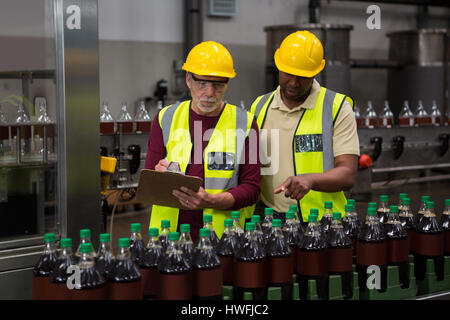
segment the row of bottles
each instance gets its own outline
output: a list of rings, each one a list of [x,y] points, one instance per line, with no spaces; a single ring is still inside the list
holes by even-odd
[[[134,118],[132,117],[127,108],[127,103],[123,102],[121,106],[121,110],[116,120],[113,116],[112,116],[107,103],[103,102],[101,109],[100,116],[100,132],[103,134],[113,134],[117,132],[126,133],[140,132],[141,133],[149,133],[151,126],[151,118],[148,111],[146,110],[144,101],[140,101],[138,109]]]
[[[437,126],[441,126],[441,113],[435,101],[433,100],[430,114],[427,112],[421,100],[418,101],[418,106],[416,111],[414,114],[410,109],[408,101],[405,100],[401,111],[398,116],[398,125],[401,127]],[[362,115],[358,107],[355,107],[355,116],[358,128],[373,128],[377,127],[384,128],[392,128],[394,125],[394,115],[389,106],[388,101],[384,101],[384,108],[379,116],[375,111],[371,101],[369,101],[364,115]],[[446,116],[444,122],[446,125],[450,125],[450,111]]]

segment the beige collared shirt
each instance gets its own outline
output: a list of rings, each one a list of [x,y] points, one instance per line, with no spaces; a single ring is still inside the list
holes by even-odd
[[[262,169],[261,200],[268,206],[279,212],[284,212],[288,211],[290,205],[297,205],[296,200],[284,197],[284,193],[276,194],[273,191],[277,188],[289,177],[295,175],[293,160],[293,149],[292,145],[294,136],[298,122],[305,109],[314,109],[320,90],[320,85],[315,79],[310,93],[305,102],[290,110],[282,101],[279,86],[277,89],[272,102],[268,109],[265,121],[260,134],[260,141]],[[345,154],[359,155],[359,142],[355,118],[353,111],[349,102],[345,101],[338,115],[334,126],[333,137],[333,147],[334,157]]]

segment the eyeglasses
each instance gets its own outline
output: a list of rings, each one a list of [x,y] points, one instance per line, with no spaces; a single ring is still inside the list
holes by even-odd
[[[194,81],[195,86],[200,90],[204,90],[208,88],[208,84],[211,84],[211,87],[216,91],[224,91],[228,83],[228,80],[224,81],[220,81],[206,80],[196,78],[193,74],[190,74],[192,78]]]

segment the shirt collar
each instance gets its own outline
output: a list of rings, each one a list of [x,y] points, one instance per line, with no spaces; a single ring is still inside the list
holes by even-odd
[[[314,79],[310,93],[306,99],[303,103],[297,106],[292,109],[290,109],[286,106],[282,100],[280,92],[280,86],[277,87],[274,97],[274,103],[271,104],[271,108],[275,109],[279,109],[289,113],[298,111],[302,109],[314,109],[320,89],[320,84]]]

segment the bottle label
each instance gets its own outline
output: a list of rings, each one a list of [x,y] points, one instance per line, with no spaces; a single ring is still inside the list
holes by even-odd
[[[222,277],[222,267],[218,267],[220,268],[212,269],[200,270],[198,269],[194,271],[194,296],[199,297],[209,297],[222,295],[222,286],[223,282]]]
[[[233,256],[219,256],[222,266],[223,278],[223,282],[231,284],[235,283],[234,282],[234,260]]]
[[[297,260],[298,258],[297,267],[297,272],[302,275],[313,276],[322,276],[328,274],[328,270],[327,257],[326,250],[313,251],[305,250],[299,250],[297,254]]]
[[[191,271],[180,274],[167,274],[161,273],[159,274],[160,280],[157,291],[158,291],[157,298],[161,300],[191,300],[192,298],[193,276]]]
[[[442,256],[444,251],[443,244],[443,234],[426,234],[419,232],[415,233],[414,247],[414,252],[417,254],[427,256]]]
[[[235,263],[236,270],[235,275],[235,286],[243,288],[259,288],[267,286],[267,270],[266,261],[256,262],[248,262],[236,260]]]
[[[158,271],[156,267],[151,267],[153,268],[140,268],[142,278],[143,294],[145,296],[156,296],[157,292],[156,288],[158,283],[159,275]]]
[[[367,266],[374,265],[378,265],[378,266],[387,264],[387,255],[386,244],[385,242],[371,243],[357,241],[357,264]]]
[[[293,258],[292,260],[293,255],[292,254],[286,257],[268,258],[268,263],[269,283],[275,284],[278,283],[284,283],[291,282],[293,273],[292,274],[293,268]]]
[[[397,262],[407,262],[409,258],[409,240],[407,239],[388,239],[387,242],[387,247],[388,259],[387,257],[388,262],[396,263]]]
[[[329,247],[328,250],[328,267],[329,271],[334,272],[352,272],[353,256],[353,250],[351,247],[343,248],[337,248]]]

